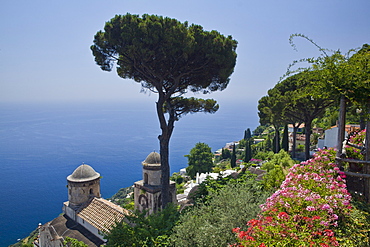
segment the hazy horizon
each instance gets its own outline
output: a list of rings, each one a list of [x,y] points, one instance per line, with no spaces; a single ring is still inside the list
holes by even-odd
[[[26,102],[121,101],[119,100],[146,102],[154,102],[156,97],[139,94],[142,86],[131,80],[124,80],[118,77],[115,71],[103,72],[96,64],[90,50],[95,33],[104,28],[104,24],[116,15],[129,13],[141,15],[147,13],[165,16],[201,25],[206,30],[216,30],[225,35],[231,35],[238,41],[237,54],[237,63],[228,88],[222,92],[213,93],[209,96],[221,102],[244,98],[256,102],[275,85],[293,60],[321,55],[317,48],[305,40],[298,38],[294,40],[297,46],[298,52],[289,45],[289,35],[302,32],[324,48],[346,52],[350,49],[360,47],[365,43],[370,43],[370,32],[368,32],[370,0],[346,1],[329,0],[299,1],[294,0],[275,1],[271,0],[261,1],[212,1],[208,0],[200,1],[190,0],[185,2],[160,0],[156,1],[142,0],[72,1],[61,2],[41,0],[32,1],[20,0],[18,1],[4,1],[0,10],[0,30],[3,36],[0,40],[0,102]]]

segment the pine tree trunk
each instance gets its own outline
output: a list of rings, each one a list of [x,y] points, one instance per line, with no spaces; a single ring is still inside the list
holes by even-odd
[[[365,161],[370,161],[370,144],[369,146],[370,140],[370,123],[369,119],[366,123],[366,127],[365,146]],[[366,202],[369,203],[370,201],[370,179],[366,179],[365,182],[365,187],[364,191],[365,197]],[[366,174],[370,174],[370,167],[367,165],[365,165],[364,168],[364,173]],[[370,100],[367,108],[369,115],[370,113]]]
[[[293,136],[292,151],[292,157],[293,159],[296,158],[296,140],[297,132],[299,125],[297,128],[294,123],[293,128],[293,134],[292,138]]]
[[[311,127],[312,123],[312,120],[310,120],[305,122],[305,157],[307,161],[310,157],[310,138],[312,126]]]
[[[169,154],[169,142],[173,131],[175,119],[174,110],[169,108],[169,116],[168,120],[166,120],[163,109],[164,104],[165,100],[163,96],[160,93],[159,98],[157,104],[157,113],[160,125],[161,131],[162,133],[158,137],[160,144],[161,171],[161,194],[162,208],[165,208],[170,201],[169,194],[169,179],[170,175]]]
[[[278,126],[274,126],[275,130],[274,145],[274,153],[279,153],[280,149],[280,140],[279,136],[280,134]]]
[[[286,125],[285,124],[284,129],[282,141],[282,149],[284,149],[287,153],[289,150],[288,134],[288,126]]]
[[[170,202],[169,193],[169,176],[170,172],[169,159],[169,139],[165,137],[162,132],[162,134],[163,135],[159,136],[160,146],[161,167],[161,190],[162,208],[165,208],[168,203]]]
[[[337,157],[340,157],[342,154],[342,147],[345,136],[345,130],[346,112],[346,101],[345,96],[341,96],[340,103],[340,109],[338,123],[338,130],[337,149]]]

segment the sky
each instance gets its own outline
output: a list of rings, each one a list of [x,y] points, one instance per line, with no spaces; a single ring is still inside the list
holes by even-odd
[[[124,80],[118,77],[115,71],[109,72],[102,71],[95,63],[90,49],[96,32],[103,29],[105,23],[117,14],[153,14],[175,18],[182,22],[186,21],[203,26],[205,30],[216,30],[225,35],[230,35],[238,41],[237,54],[237,63],[228,88],[221,92],[217,92],[207,96],[215,99],[222,105],[235,103],[256,106],[259,99],[266,94],[268,89],[273,88],[293,60],[321,55],[319,51],[312,44],[301,38],[295,39],[298,51],[294,50],[289,43],[289,35],[296,33],[301,33],[309,37],[322,47],[345,52],[350,49],[360,47],[365,43],[370,43],[370,0],[364,0],[259,0],[230,0],[226,1],[214,0],[189,0],[185,1],[167,0],[81,0],[75,1],[25,0],[3,1],[0,10],[0,103],[61,102],[108,102],[113,101],[150,103],[156,100],[156,95],[140,93],[141,85],[131,80]]]

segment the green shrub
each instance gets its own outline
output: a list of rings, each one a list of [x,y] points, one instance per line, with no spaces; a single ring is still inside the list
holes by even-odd
[[[63,246],[66,247],[88,247],[88,245],[81,241],[79,241],[76,239],[68,237],[65,237],[64,241],[63,242]]]
[[[282,150],[280,150],[280,152],[276,154],[273,154],[269,156],[269,160],[261,166],[261,169],[267,171],[267,174],[264,175],[262,182],[264,185],[266,190],[277,189],[281,184],[284,180],[289,168],[294,164],[294,160],[292,160],[290,156],[286,151]]]
[[[262,190],[260,185],[256,183],[228,183],[220,189],[215,192],[211,192],[209,199],[206,203],[201,203],[180,216],[180,223],[174,227],[173,232],[170,238],[173,245],[177,247],[191,247],[195,246],[199,247],[226,246],[235,242],[235,237],[230,229],[244,225],[246,218],[251,220],[260,211],[259,206],[266,198],[268,194]]]
[[[179,215],[176,205],[169,204],[166,208],[161,211],[155,213],[148,216],[146,216],[146,212],[137,212],[133,215],[125,217],[129,222],[129,224],[123,221],[117,224],[105,237],[108,241],[106,247],[113,247],[135,246],[139,247],[146,246],[168,246],[168,237],[171,233],[172,229],[178,220]]]

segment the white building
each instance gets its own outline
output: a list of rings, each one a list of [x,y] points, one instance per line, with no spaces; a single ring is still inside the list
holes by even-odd
[[[186,183],[185,185],[185,189],[183,194],[178,194],[177,197],[177,201],[180,202],[184,201],[188,199],[188,196],[193,189],[202,183],[209,177],[213,179],[217,179],[219,176],[224,177],[226,177],[234,173],[236,173],[235,170],[224,170],[226,171],[222,171],[219,173],[198,173],[197,172],[195,181],[192,180]]]

